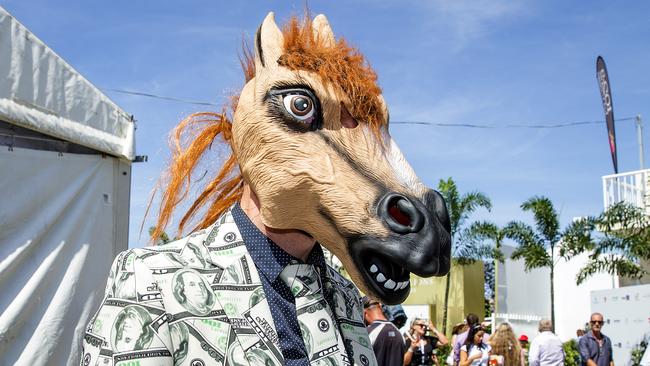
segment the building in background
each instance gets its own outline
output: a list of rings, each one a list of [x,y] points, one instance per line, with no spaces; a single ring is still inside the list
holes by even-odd
[[[550,295],[550,276],[548,268],[538,268],[526,273],[524,266],[524,261],[508,259],[504,263],[497,264],[497,274],[498,287],[494,320],[496,324],[503,322],[510,322],[517,334],[525,334],[532,339],[538,334],[537,327],[539,320],[550,317],[551,312]],[[618,286],[616,277],[605,274],[597,274],[578,286],[575,280],[578,270],[583,266],[587,259],[586,253],[567,262],[557,258],[558,262],[555,268],[555,333],[564,341],[574,338],[577,330],[584,327],[589,318],[590,312],[590,293],[595,290],[610,289]],[[502,248],[507,259],[514,250],[514,247],[506,245]]]
[[[455,324],[463,321],[467,313],[476,313],[482,320],[484,313],[484,283],[483,262],[477,262],[471,265],[461,266],[454,263],[451,268],[451,282],[449,294],[447,329],[448,333]],[[446,281],[446,277],[440,277],[422,278],[411,274],[411,293],[403,304],[404,309],[409,319],[404,330],[407,330],[411,320],[417,317],[432,319],[438,329],[442,330],[444,307],[444,297]]]

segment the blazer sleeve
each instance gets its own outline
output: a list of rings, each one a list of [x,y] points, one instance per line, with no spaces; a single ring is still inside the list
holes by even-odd
[[[129,250],[119,254],[111,266],[104,297],[99,308],[86,328],[82,343],[81,365],[88,366],[116,365],[122,362],[133,362],[127,364],[152,365],[173,365],[173,349],[165,310],[160,292],[151,271],[139,256],[138,250]]]

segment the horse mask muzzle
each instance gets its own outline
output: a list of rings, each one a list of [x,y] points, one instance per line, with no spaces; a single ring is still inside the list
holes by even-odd
[[[394,192],[387,193],[379,199],[376,205],[377,214],[391,234],[385,237],[360,236],[349,240],[349,251],[370,290],[383,302],[390,305],[404,302],[410,291],[410,272],[422,277],[439,276],[447,274],[450,268],[450,254],[451,248],[450,223],[444,200],[440,194],[433,190],[428,190],[421,199]]]

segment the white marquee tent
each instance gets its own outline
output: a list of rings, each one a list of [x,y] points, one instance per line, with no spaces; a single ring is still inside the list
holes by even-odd
[[[63,365],[79,363],[81,338],[89,318],[99,305],[112,259],[118,252],[127,249],[131,162],[134,158],[134,124],[132,118],[123,111],[0,6],[0,187],[3,193],[0,202],[0,365]]]

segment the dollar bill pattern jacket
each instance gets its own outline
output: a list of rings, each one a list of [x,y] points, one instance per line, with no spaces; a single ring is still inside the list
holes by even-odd
[[[284,363],[271,313],[263,291],[259,276],[229,210],[211,226],[174,242],[160,246],[129,250],[118,255],[111,268],[106,288],[106,294],[100,308],[91,320],[84,335],[81,366],[114,366],[186,365],[195,366],[218,365],[280,365]],[[354,285],[328,266],[327,276],[333,286],[334,317],[338,324],[350,362],[355,365],[366,366],[377,365],[363,320],[359,293]],[[327,358],[312,360],[311,365],[330,365]]]

